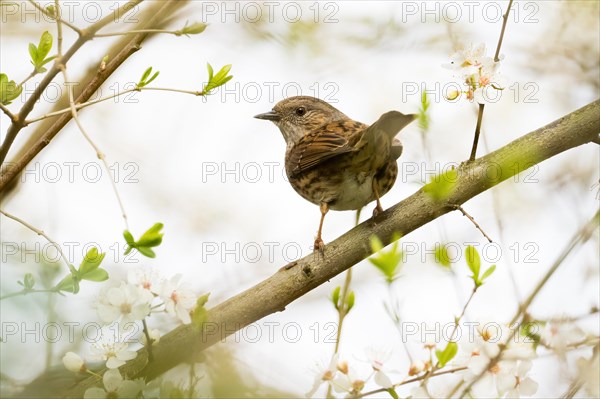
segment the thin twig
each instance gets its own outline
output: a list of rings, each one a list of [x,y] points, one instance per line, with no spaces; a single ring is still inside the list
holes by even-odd
[[[115,98],[132,92],[151,91],[167,91],[188,94],[196,96],[203,96],[204,94],[200,91],[193,91],[178,89],[151,87],[137,87],[135,88],[127,89],[117,93],[98,99],[79,104],[75,104],[76,109],[80,110],[89,106]],[[66,108],[48,113],[41,116],[24,122],[25,126],[51,117],[58,116],[65,113],[71,112],[71,107]]]
[[[469,158],[469,162],[475,160],[480,135],[483,116],[485,104],[479,104],[479,108],[477,121],[471,153]]]
[[[471,221],[476,228],[480,231],[487,240],[491,243],[493,242],[492,240],[479,225],[471,215],[466,212],[462,206],[455,204],[451,204],[450,206],[454,209],[458,210]]]
[[[426,374],[421,376],[415,377],[392,385],[392,388],[394,388],[405,385],[422,380],[428,378]],[[455,373],[461,371],[465,370],[468,368],[463,366],[464,367],[459,367],[452,369],[442,371],[432,374],[431,377]],[[368,395],[379,393],[387,392],[390,388],[381,388],[375,390],[366,392],[359,395],[355,398],[362,398]]]
[[[17,87],[21,87],[28,81],[36,75],[38,74],[37,70],[35,69],[20,83],[19,83]]]
[[[62,259],[72,272],[76,271],[75,270],[63,252],[61,248],[57,242],[52,239],[43,231],[35,227],[23,220],[1,209],[0,210],[0,214],[1,214],[21,224],[38,235],[44,238],[57,249]],[[50,292],[49,290],[44,292]]]
[[[148,360],[153,362],[154,358],[152,348],[152,347],[154,340],[150,336],[148,327],[145,318],[142,319],[143,328],[143,332],[145,336],[146,340],[146,347],[148,354]]]
[[[341,339],[341,335],[344,321],[348,313],[348,310],[346,304],[350,286],[352,279],[352,268],[349,268],[346,272],[345,280],[343,285],[341,289],[341,293],[337,304],[336,304],[338,312],[338,326],[336,334],[335,346],[333,356],[335,356],[339,351],[339,347]],[[332,398],[332,386],[328,385],[326,396],[326,398]]]
[[[94,35],[95,38],[108,37],[119,36],[123,36],[132,34],[145,33],[157,33],[172,34],[180,37],[183,33],[179,30],[173,31],[169,30],[157,29],[142,29],[140,30],[134,30],[122,32],[99,34]]]
[[[479,286],[475,285],[468,299],[463,307],[460,315],[455,320],[455,325],[452,331],[448,342],[452,342],[454,340],[454,336],[459,328],[459,324],[462,319],[466,313],[466,311],[474,296],[477,291],[478,287]],[[440,364],[436,362],[436,364],[432,366],[431,370],[426,373],[421,386],[425,386],[429,378],[435,374],[441,368],[437,366]]]
[[[477,122],[474,137],[471,153],[469,158],[469,162],[475,160],[482,122],[485,105],[483,104],[479,104],[479,109]],[[512,7],[513,0],[510,0],[505,13],[503,17],[503,22],[494,58],[494,61],[497,62],[500,60],[499,57],[501,47],[511,7]]]
[[[497,62],[500,60],[499,55],[500,57],[500,52],[505,32],[511,7],[512,7],[513,1],[514,0],[510,0],[505,13],[503,16],[503,21],[501,31],[496,50],[494,58],[494,61]]]
[[[57,15],[54,15],[51,13],[49,11],[32,0],[28,0],[34,7],[47,16],[52,19],[59,21],[70,28],[76,32],[80,35],[82,34],[82,30],[81,29],[65,20],[62,20],[60,13],[59,14],[57,10]],[[55,6],[57,9],[56,5]]]
[[[80,120],[75,106],[73,85],[69,80],[65,65],[62,65],[63,74],[68,93],[69,101],[72,117],[84,137],[92,147],[96,153],[96,155],[102,162],[108,174],[111,185],[121,211],[121,215],[124,221],[125,227],[129,231],[128,218],[112,172],[104,154],[87,133]]]
[[[4,114],[8,116],[10,119],[12,123],[14,123],[18,120],[18,116],[12,113],[4,104],[0,103],[0,110],[2,110]]]

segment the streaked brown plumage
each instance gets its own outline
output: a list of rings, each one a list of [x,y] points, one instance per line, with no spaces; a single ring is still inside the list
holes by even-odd
[[[272,111],[254,116],[255,118],[269,120],[278,126],[287,144],[285,159],[286,173],[293,188],[305,199],[321,207],[321,219],[315,243],[315,250],[323,250],[324,246],[321,236],[324,217],[328,210],[356,210],[373,201],[378,201],[373,215],[383,211],[379,199],[390,190],[396,179],[398,170],[396,161],[402,153],[402,145],[394,136],[414,119],[415,115],[405,115],[397,111],[390,111],[383,115],[371,126],[352,120],[325,101],[306,96],[299,96],[286,99],[276,104]]]

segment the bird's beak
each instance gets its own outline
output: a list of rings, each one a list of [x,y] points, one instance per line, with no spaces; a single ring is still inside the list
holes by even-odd
[[[270,111],[265,113],[259,114],[254,116],[254,118],[266,120],[270,120],[271,121],[276,122],[280,121],[281,117],[277,112],[273,111]]]

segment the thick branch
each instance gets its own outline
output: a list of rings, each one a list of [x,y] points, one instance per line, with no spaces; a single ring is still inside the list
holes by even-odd
[[[385,245],[390,243],[395,232],[399,232],[404,236],[455,208],[450,204],[459,205],[510,177],[562,152],[594,140],[600,131],[600,99],[514,141],[502,148],[473,162],[465,163],[458,168],[458,179],[454,191],[445,203],[437,203],[422,189],[384,212],[382,220],[375,225],[368,221],[361,224],[327,245],[324,258],[311,255],[299,260],[295,266],[287,270],[283,269],[251,288],[212,308],[202,331],[188,325],[179,327],[163,337],[153,349],[154,361],[149,362],[145,349],[140,350],[137,358],[122,368],[122,372],[132,377],[155,378],[180,363],[190,359],[196,354],[246,326],[270,314],[284,310],[288,304],[341,273],[370,255],[369,238],[375,233]],[[75,385],[66,393],[66,397],[79,397],[96,382],[94,378],[88,378]]]

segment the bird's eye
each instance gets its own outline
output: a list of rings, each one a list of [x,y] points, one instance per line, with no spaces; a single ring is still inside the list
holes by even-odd
[[[297,111],[295,111],[298,116],[304,116],[306,113],[306,109],[304,107],[300,107],[295,110]]]

